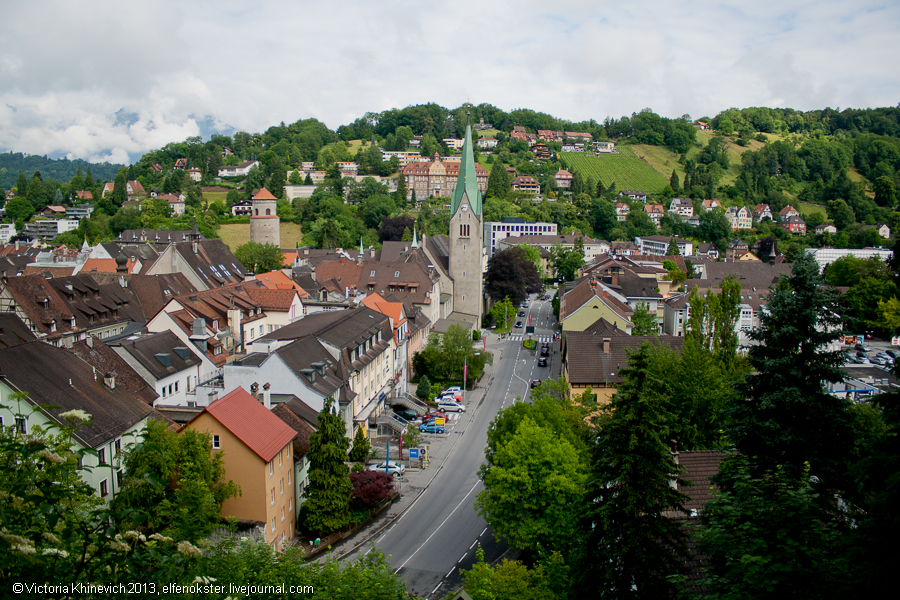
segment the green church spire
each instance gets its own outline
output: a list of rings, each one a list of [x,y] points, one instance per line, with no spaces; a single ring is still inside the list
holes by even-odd
[[[456,187],[453,194],[451,205],[451,216],[456,213],[465,194],[471,207],[473,214],[480,217],[482,213],[482,197],[478,185],[474,154],[471,144],[471,127],[467,117],[467,121],[462,156]]]

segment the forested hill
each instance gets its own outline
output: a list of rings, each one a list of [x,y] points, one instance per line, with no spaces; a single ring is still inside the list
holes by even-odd
[[[30,179],[35,171],[39,171],[43,178],[63,183],[67,182],[76,175],[78,169],[81,168],[82,174],[86,174],[89,168],[94,179],[100,181],[114,179],[117,172],[123,165],[105,163],[89,163],[83,160],[51,159],[45,156],[31,155],[20,153],[0,153],[0,187],[6,190],[15,187],[18,174],[21,170]]]

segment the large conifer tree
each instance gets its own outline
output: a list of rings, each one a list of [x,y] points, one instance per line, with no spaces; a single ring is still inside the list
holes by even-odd
[[[349,470],[345,463],[350,445],[344,422],[339,412],[333,409],[334,398],[328,398],[318,417],[318,430],[310,435],[310,448],[306,456],[310,460],[309,483],[304,494],[307,498],[301,508],[301,522],[309,531],[318,534],[326,534],[346,526],[350,519],[349,506],[352,489],[352,484],[349,478]]]
[[[684,511],[682,505],[686,497],[670,485],[670,481],[680,479],[665,433],[669,417],[664,412],[664,400],[656,390],[662,389],[661,382],[653,380],[657,371],[651,368],[653,348],[647,343],[629,357],[628,366],[620,371],[624,379],[599,423],[593,448],[592,469],[588,486],[582,577],[579,591],[586,597],[611,598],[668,598],[674,589],[665,577],[683,571],[686,536],[678,521],[670,517]]]

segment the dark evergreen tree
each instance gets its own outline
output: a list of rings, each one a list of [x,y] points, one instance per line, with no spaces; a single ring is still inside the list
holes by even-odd
[[[25,175],[23,171],[19,171],[16,181],[17,196],[22,197],[26,197],[27,195],[28,182]]]
[[[406,183],[405,176],[400,172],[398,179],[398,184],[395,198],[398,206],[405,207],[407,202],[408,190]]]
[[[677,244],[674,237],[670,237],[670,241],[667,249],[666,256],[678,256],[681,254]]]
[[[125,168],[120,169],[115,178],[113,190],[111,194],[110,201],[113,207],[121,207],[126,200],[127,202],[127,169]]]
[[[87,168],[87,173],[85,177],[85,189],[92,190],[96,185],[90,167]]]
[[[852,456],[853,422],[849,408],[851,404],[845,395],[828,393],[823,387],[826,383],[843,381],[844,375],[840,369],[845,359],[841,351],[828,349],[842,335],[837,293],[831,288],[823,288],[818,264],[812,256],[804,253],[794,263],[791,276],[772,288],[767,310],[760,313],[760,327],[750,332],[750,338],[759,343],[750,347],[747,357],[753,373],[740,388],[740,397],[728,410],[731,423],[729,433],[738,450],[753,459],[759,472],[772,471],[783,465],[788,478],[797,478],[808,462],[818,482],[816,489],[847,490],[845,479],[847,465]]]
[[[349,454],[350,460],[354,462],[364,462],[368,457],[371,450],[371,445],[361,426],[357,426],[356,433],[354,437],[353,444]]]
[[[346,526],[350,520],[349,506],[352,489],[348,468],[345,464],[350,443],[346,433],[344,421],[339,411],[333,407],[334,399],[329,397],[318,417],[318,429],[310,435],[310,448],[306,456],[310,462],[309,483],[304,493],[306,500],[300,509],[300,523],[308,531],[319,535],[326,534]]]
[[[509,173],[506,169],[505,163],[499,162],[495,162],[493,166],[488,180],[488,184],[485,196],[491,198],[504,198],[508,197],[511,191],[511,178]]]
[[[309,174],[308,172],[304,181],[304,185],[314,185],[313,181],[312,180],[310,172]]]
[[[670,178],[670,186],[675,194],[681,193],[681,187],[679,179],[677,173],[674,169]]]
[[[627,367],[620,371],[623,381],[597,424],[596,438],[592,446],[592,464],[585,509],[583,561],[578,591],[585,597],[604,598],[665,598],[673,595],[674,587],[666,577],[684,571],[684,558],[687,554],[685,533],[679,521],[669,517],[682,511],[686,497],[669,484],[674,480],[681,481],[665,434],[668,415],[663,411],[664,401],[655,390],[661,389],[661,382],[651,380],[657,376],[650,366],[654,349],[646,343],[629,358]]]

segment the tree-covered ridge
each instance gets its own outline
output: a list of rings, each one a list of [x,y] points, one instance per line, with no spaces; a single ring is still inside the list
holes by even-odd
[[[16,181],[19,171],[30,175],[39,170],[44,178],[63,183],[69,182],[80,168],[85,173],[89,167],[94,177],[100,180],[111,180],[123,165],[105,163],[89,163],[81,159],[70,160],[65,158],[53,159],[43,156],[25,154],[20,152],[0,153],[0,185],[3,189],[8,190],[16,186]]]

